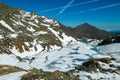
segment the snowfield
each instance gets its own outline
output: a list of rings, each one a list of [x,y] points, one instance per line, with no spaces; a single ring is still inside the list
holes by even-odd
[[[109,53],[120,52],[120,43],[113,43],[115,44],[110,44],[102,46],[99,47],[100,51],[103,53]]]
[[[83,63],[91,59],[98,58],[108,58],[112,57],[104,52],[104,54],[99,51],[103,51],[103,49],[106,49],[106,47],[113,46],[117,46],[120,44],[114,44],[105,46],[101,46],[98,48],[95,46],[90,45],[92,44],[88,44],[81,42],[77,42],[77,41],[72,44],[70,44],[66,46],[63,48],[56,50],[48,52],[37,53],[32,55],[26,56],[22,56],[22,60],[20,61],[14,56],[16,55],[9,55],[1,54],[0,57],[0,65],[2,65],[3,64],[16,66],[22,68],[26,70],[34,68],[40,69],[44,69],[42,70],[52,72],[57,70],[62,71],[66,71],[70,70],[75,69],[75,66],[81,65]],[[85,71],[80,71],[79,73],[75,73],[76,76],[76,74],[80,75],[80,80],[90,80],[85,76],[91,76],[93,80],[94,79],[100,79],[102,75],[103,78],[105,78],[101,80],[118,80],[120,79],[120,75],[118,74],[106,73],[100,73],[98,69],[98,73],[97,74],[93,72],[94,73],[83,72]],[[14,79],[20,76],[26,72],[24,72],[20,73],[20,75],[18,71],[18,75],[17,73],[13,73],[0,77],[0,80],[8,80],[7,77],[12,77],[14,74],[15,76],[16,77],[11,80],[20,80],[18,79]],[[110,68],[109,66],[102,63],[99,64],[104,65],[103,67],[104,69],[108,69]],[[119,63],[113,62],[112,63],[116,65],[120,65]],[[114,50],[112,50],[112,54],[113,52],[113,51],[117,52]],[[109,49],[105,50],[108,52]],[[110,48],[113,49],[112,47]],[[120,52],[119,50],[116,51],[118,51]],[[116,49],[115,47],[114,49]]]
[[[0,76],[0,80],[20,80],[22,75],[26,74],[28,72],[22,71],[20,72],[16,72],[5,75],[1,77]]]

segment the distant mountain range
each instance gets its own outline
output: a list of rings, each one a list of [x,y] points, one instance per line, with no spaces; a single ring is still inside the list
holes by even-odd
[[[96,27],[91,25],[87,23],[85,23],[83,24],[78,26],[74,28],[63,26],[65,25],[61,25],[61,29],[66,31],[73,35],[74,36],[78,38],[82,38],[95,39],[104,39],[109,37],[113,35],[112,34],[104,30],[101,30]]]
[[[120,33],[120,30],[111,30],[109,31],[112,35],[116,35]]]

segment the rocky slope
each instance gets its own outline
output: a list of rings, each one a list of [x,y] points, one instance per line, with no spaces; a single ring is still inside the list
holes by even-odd
[[[112,35],[108,32],[103,30],[101,30],[87,23],[85,23],[81,25],[76,27],[74,31],[77,35],[79,37],[87,38],[94,39],[103,39],[108,37]]]
[[[75,41],[75,39],[65,32],[59,28],[60,26],[58,22],[59,21],[53,20],[55,19],[50,19],[46,17],[42,16],[38,16],[36,13],[32,12],[27,12],[21,9],[15,9],[5,5],[1,3],[0,4],[0,23],[0,49],[1,47],[0,53],[8,53],[6,54],[15,53],[13,54],[22,53],[38,53],[42,51],[48,51],[61,48],[62,47],[66,45],[71,42]]]
[[[61,25],[61,29],[62,29],[70,33],[73,33],[71,34],[77,38],[84,39],[86,38],[89,39],[104,39],[109,37],[112,36],[110,33],[104,30],[101,30],[97,28],[96,27],[91,25],[87,23],[85,23],[83,24],[78,26],[74,28],[67,27],[63,25]]]
[[[116,35],[105,39],[100,43],[99,42],[99,47],[101,45],[105,45],[115,43],[120,43],[120,33]]]

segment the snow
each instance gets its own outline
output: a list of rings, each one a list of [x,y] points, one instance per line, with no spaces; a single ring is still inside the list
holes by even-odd
[[[4,38],[2,37],[4,36],[0,35],[0,39]]]
[[[40,25],[48,27],[51,26],[49,24],[41,23]]]
[[[79,75],[80,77],[79,76],[80,80],[89,80],[88,76],[89,77],[93,78],[91,79],[94,80],[119,80],[120,78],[119,74],[114,73],[112,74],[108,72],[106,73],[102,73],[98,72],[100,73],[94,73],[96,72],[89,73],[84,71],[80,71],[80,72],[76,74],[75,72],[75,75]]]
[[[11,49],[10,50],[12,53],[23,58],[24,57],[28,56],[32,56],[32,55],[40,53],[43,49],[43,48],[39,43],[41,42],[38,43],[36,40],[36,38],[31,44],[34,46],[29,48],[31,50],[29,51],[23,50],[25,51],[21,53],[17,50],[16,50],[15,46]],[[29,43],[25,42],[25,44],[29,45]],[[38,48],[37,49],[37,51],[36,51],[34,47]]]
[[[62,39],[59,35],[60,33],[56,31],[49,26],[48,25],[48,29],[61,41],[63,46],[64,46],[70,43],[70,42],[77,41],[75,39],[70,36],[68,36],[64,33],[62,33],[62,37],[63,37]]]
[[[70,44],[68,43],[76,41],[73,37],[69,36],[68,36],[64,33],[62,33],[63,38],[62,43],[63,41],[63,45]]]
[[[48,19],[46,16],[43,21],[44,22],[46,22],[52,24],[53,22],[53,20],[52,19]]]
[[[42,70],[52,72],[57,70],[62,71],[67,71],[75,68],[75,66],[82,65],[82,64],[90,59],[97,58],[103,58],[110,57],[109,55],[105,54],[101,54],[92,48],[95,48],[95,46],[81,42],[77,42],[77,41],[73,43],[63,47],[63,48],[58,47],[58,50],[52,50],[52,49],[56,49],[57,47],[56,45],[52,46],[51,45],[51,51],[48,52],[46,51],[39,53],[40,52],[35,53],[37,52],[32,53],[32,52],[27,53],[27,52],[17,54],[19,53],[17,52],[13,54],[20,56],[24,60],[20,61],[16,60],[15,56],[11,56],[3,54],[0,55],[0,64],[5,64],[14,65],[14,66],[22,68],[27,70],[30,69],[35,68],[40,69],[44,69]],[[105,73],[101,73],[98,69],[97,72],[91,72],[91,73],[83,71],[78,71],[80,72],[75,73],[75,75],[80,75],[80,79],[83,80],[89,80],[87,76],[89,76],[94,80],[95,80],[99,79],[104,78],[103,80],[119,80],[120,78],[119,74],[115,73],[111,73],[107,72]],[[109,65],[105,64],[106,63],[99,62],[99,63],[103,69],[112,69]],[[113,64],[117,66],[120,66],[119,62],[112,61],[111,65],[112,64]],[[39,45],[36,42],[36,40],[35,39],[33,45]],[[29,45],[29,43],[27,42],[24,43],[27,45]],[[31,59],[34,58],[34,60]],[[41,47],[36,47],[39,48]],[[4,80],[3,77],[2,79]],[[14,49],[13,51],[15,51]],[[114,68],[113,69],[114,71]]]
[[[48,23],[54,26],[60,27],[58,26],[60,26],[58,22],[58,21],[51,19],[48,18],[44,16],[42,16],[43,20],[44,23]]]
[[[32,35],[38,35],[43,34],[47,34],[49,32],[43,31],[38,31],[40,32],[36,32]]]
[[[81,63],[82,63],[91,58],[93,58],[90,56],[96,55],[100,55],[101,57],[101,55],[94,51],[93,50],[89,50],[88,46],[86,44],[83,45],[86,45],[86,46],[83,51],[86,51],[86,53],[82,53],[81,50],[83,49],[81,43],[79,42],[75,43],[77,44],[73,44],[66,47],[62,48],[61,49],[49,52],[42,52],[44,53],[34,55],[34,56],[36,59],[30,63],[30,66],[33,68],[44,69],[42,70],[49,71],[56,71],[54,70],[66,71],[71,69],[75,69],[73,68],[77,65],[81,65]],[[103,56],[104,56],[103,54],[102,57]]]
[[[18,28],[19,26],[17,25],[26,26],[19,20],[15,21],[14,19],[10,18],[13,22],[15,26],[16,24]]]
[[[10,34],[10,37],[15,38],[19,35],[16,34]]]
[[[5,27],[9,29],[10,31],[15,32],[5,21],[1,20],[0,19],[0,23]]]
[[[31,22],[23,21],[26,22],[31,25],[37,27],[39,26]]]
[[[0,76],[0,80],[20,80],[21,79],[21,75],[22,76],[28,72],[22,71],[19,72],[16,72],[12,73],[2,76]]]
[[[34,18],[38,17],[35,15],[32,16],[30,13],[31,12],[26,12],[22,10],[20,11],[19,11],[22,16],[22,21],[36,27],[37,27],[39,26],[32,21],[33,19],[37,24],[38,22],[38,20]],[[19,17],[21,16],[16,16]],[[28,18],[29,18],[29,19],[28,20]],[[26,21],[26,19],[27,19],[27,20]]]
[[[115,44],[111,44],[100,46],[99,47],[100,51],[103,53],[111,53],[120,52],[120,43],[113,43]]]
[[[18,61],[15,57],[14,55],[1,54],[0,55],[0,64],[5,65],[11,65],[15,66],[18,62]]]
[[[32,15],[31,19],[29,20],[34,20],[36,24],[37,23],[38,25],[39,21],[35,18],[39,18],[38,17],[37,15]]]

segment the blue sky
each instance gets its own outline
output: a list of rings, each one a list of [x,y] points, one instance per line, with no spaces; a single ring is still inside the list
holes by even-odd
[[[30,12],[33,11],[39,14],[39,15],[46,16],[50,18],[52,18],[56,19],[65,25],[69,26],[74,27],[83,23],[89,23],[102,29],[109,30],[120,30],[120,0],[8,0],[0,0],[0,2],[2,2],[6,4],[15,8],[23,8],[25,10]]]

